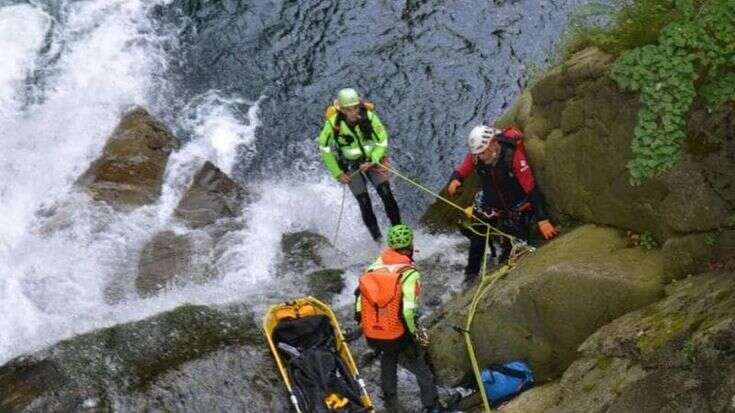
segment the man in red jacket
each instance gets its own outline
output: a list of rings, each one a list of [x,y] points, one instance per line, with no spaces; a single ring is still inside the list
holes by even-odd
[[[523,148],[522,134],[514,128],[502,130],[481,124],[471,130],[468,140],[470,151],[452,175],[448,188],[449,195],[454,195],[462,182],[472,171],[476,171],[480,179],[482,189],[476,198],[473,214],[508,234],[525,241],[529,238],[528,225],[533,215],[537,223],[540,233],[546,239],[552,239],[558,232],[549,221],[544,206],[543,196],[536,184],[534,177]],[[465,269],[465,281],[470,281],[477,276],[481,268],[485,242],[484,236],[479,235],[464,227],[461,232],[470,239],[470,248],[467,265]],[[506,262],[510,253],[510,241],[503,236],[502,251],[499,262]],[[481,225],[473,225],[474,229],[484,234],[486,229]]]

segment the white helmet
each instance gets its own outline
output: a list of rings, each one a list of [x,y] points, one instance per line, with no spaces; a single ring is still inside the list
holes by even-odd
[[[468,139],[468,145],[472,154],[479,154],[485,150],[493,139],[503,131],[486,125],[480,125],[473,128],[470,133]]]

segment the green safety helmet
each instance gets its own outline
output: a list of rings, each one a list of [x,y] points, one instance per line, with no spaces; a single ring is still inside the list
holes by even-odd
[[[413,233],[411,229],[407,226],[403,224],[399,224],[393,226],[389,229],[387,237],[388,241],[388,246],[393,249],[403,249],[407,248],[411,246],[413,242]]]
[[[345,108],[357,105],[360,103],[360,98],[356,90],[351,88],[346,88],[339,90],[336,101],[335,102],[338,109]]]

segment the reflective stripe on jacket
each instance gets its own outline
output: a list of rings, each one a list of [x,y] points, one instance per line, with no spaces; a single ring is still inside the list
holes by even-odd
[[[334,137],[334,124],[337,118],[336,114],[326,120],[318,139],[322,160],[334,178],[338,178],[343,172],[337,158],[358,163],[365,162],[379,163],[387,151],[388,143],[388,134],[378,116],[373,111],[366,111],[367,116],[370,121],[373,132],[373,137],[365,137],[358,126],[350,127],[344,121],[340,124],[338,136]]]

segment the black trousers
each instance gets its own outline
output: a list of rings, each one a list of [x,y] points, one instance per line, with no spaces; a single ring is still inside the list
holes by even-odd
[[[349,186],[358,203],[363,221],[368,229],[373,239],[379,239],[381,235],[376,216],[373,211],[372,204],[367,189],[366,181],[369,180],[375,188],[384,205],[385,211],[392,225],[396,225],[401,223],[400,211],[391,189],[387,176],[371,170],[366,173],[357,173],[353,175]],[[348,173],[352,173],[357,169],[347,168]]]
[[[426,350],[420,346],[412,339],[408,337],[393,343],[377,345],[369,341],[370,346],[378,350],[382,351],[380,360],[381,368],[381,386],[384,399],[395,398],[397,391],[397,367],[399,363],[411,372],[416,377],[420,390],[421,400],[423,407],[432,407],[437,403],[438,395],[433,374],[426,359],[427,355]]]
[[[470,246],[467,263],[465,270],[465,275],[472,277],[478,275],[481,270],[485,244],[485,236],[480,234],[485,234],[487,228],[480,224],[475,224],[471,227],[478,233],[476,233],[462,226],[461,233],[470,239]],[[490,220],[489,224],[508,234],[516,237],[526,242],[529,237],[528,227],[531,219],[531,213],[523,213],[505,218],[497,218]],[[511,245],[510,240],[506,237],[500,237],[502,252],[498,260],[500,264],[504,263],[508,260],[511,250]],[[492,255],[495,256],[496,252],[491,240]]]

